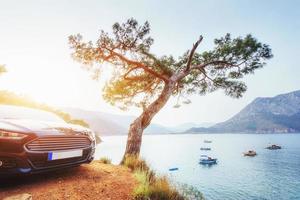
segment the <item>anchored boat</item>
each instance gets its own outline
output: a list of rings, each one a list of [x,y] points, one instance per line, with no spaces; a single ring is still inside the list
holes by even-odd
[[[180,169],[176,167],[175,167],[173,168],[169,168],[169,171],[176,171]]]
[[[200,160],[199,163],[199,164],[208,165],[217,164],[217,159],[216,158],[212,158],[206,155],[202,155]]]
[[[253,157],[257,155],[256,151],[252,150],[250,150],[248,151],[243,153],[245,157],[246,156],[250,156]]]
[[[208,147],[201,147],[200,150],[204,151],[208,151],[212,149]]]
[[[281,146],[273,144],[273,145],[266,147],[267,149],[272,150],[277,150],[283,148]]]

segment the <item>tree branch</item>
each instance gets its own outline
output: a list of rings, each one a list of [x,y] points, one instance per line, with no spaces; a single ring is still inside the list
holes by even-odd
[[[232,63],[230,63],[226,61],[216,60],[218,61],[212,61],[198,65],[191,66],[189,71],[182,71],[181,73],[177,74],[174,76],[174,80],[176,81],[180,80],[186,76],[190,73],[190,70],[196,69],[202,72],[203,74],[203,70],[206,66],[211,65],[216,65],[221,64],[225,65],[238,67],[238,66]]]
[[[206,77],[208,79],[215,84],[221,87],[224,86],[220,84],[215,81],[215,80],[208,76],[204,68],[200,70],[204,76],[204,80]]]
[[[123,75],[123,78],[128,80],[132,80],[132,78],[130,78],[126,77],[130,74],[129,73],[137,69],[139,69],[139,67],[134,67],[130,69]]]
[[[141,53],[151,58],[151,60],[152,58],[156,65],[157,64],[162,70],[167,67],[165,66],[153,55],[147,52],[143,51]]]
[[[190,69],[191,64],[195,51],[203,39],[203,36],[201,35],[198,40],[194,45],[193,43],[193,46],[191,50],[187,64],[185,71],[189,71]]]
[[[204,68],[209,65],[217,65],[221,64],[231,66],[229,65],[234,66],[234,64],[232,63],[230,63],[226,61],[216,60],[218,61],[211,61],[203,64],[192,66],[191,69],[196,69],[200,70]]]
[[[145,69],[143,70],[154,76],[166,82],[170,81],[168,80],[170,79],[166,77],[161,74],[160,74],[153,70],[149,67],[143,63],[136,61],[131,60],[120,54],[110,49],[106,48],[110,53],[112,55],[117,57],[122,61],[130,65],[133,65],[139,68]]]

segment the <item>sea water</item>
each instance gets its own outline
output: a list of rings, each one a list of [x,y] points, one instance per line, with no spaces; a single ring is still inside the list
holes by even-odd
[[[264,199],[268,200],[281,199],[300,200],[300,134],[172,134],[168,135],[144,135],[142,145],[141,156],[148,161],[151,167],[161,174],[168,175],[174,182],[189,184],[199,189],[208,200],[237,199]],[[105,156],[111,158],[114,163],[118,163],[121,159],[125,150],[126,140],[126,136],[110,136],[102,138],[103,142],[98,147],[96,153],[96,159]],[[204,166],[199,164],[200,155],[207,155],[218,159],[218,164],[210,166]],[[257,153],[257,157],[247,157],[243,156],[243,152],[254,149]],[[269,150],[265,148],[271,144],[277,144],[283,147],[281,150]],[[212,151],[201,151],[200,147],[210,147]],[[169,168],[179,167],[177,171],[169,171]],[[204,140],[211,140],[213,143],[204,143]]]

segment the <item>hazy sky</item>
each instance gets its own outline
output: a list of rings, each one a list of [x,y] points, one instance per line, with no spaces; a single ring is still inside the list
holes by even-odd
[[[232,116],[258,96],[273,96],[278,94],[300,89],[300,67],[299,63],[300,49],[300,1],[253,0],[249,1],[231,0],[223,0],[215,1],[211,0],[177,1],[158,0],[144,1],[136,0],[120,1],[112,0],[108,1],[42,0],[30,1],[0,0],[0,64],[5,64],[9,72],[0,78],[0,89],[5,89],[28,95],[39,101],[45,102],[51,105],[78,107],[91,110],[97,110],[105,112],[137,115],[139,111],[134,109],[124,113],[104,102],[101,97],[101,84],[91,80],[88,73],[81,69],[80,65],[71,59],[67,36],[81,32],[86,40],[96,40],[100,29],[111,30],[111,25],[117,21],[124,21],[132,16],[141,22],[148,20],[151,24],[152,30],[151,34],[155,40],[152,51],[158,55],[169,54],[178,56],[191,47],[200,34],[204,35],[204,40],[197,51],[210,48],[213,43],[213,39],[224,35],[228,32],[235,36],[244,35],[251,33],[261,41],[270,45],[273,49],[274,57],[265,68],[259,70],[253,75],[248,76],[245,80],[248,86],[248,90],[242,99],[232,99],[224,95],[222,91],[205,96],[191,96],[192,104],[183,106],[178,109],[174,109],[175,99],[171,100],[163,110],[155,117],[154,121],[166,125],[174,125],[186,122],[219,122],[227,119]]]

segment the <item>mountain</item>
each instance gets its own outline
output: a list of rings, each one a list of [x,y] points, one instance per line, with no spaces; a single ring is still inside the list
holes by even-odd
[[[195,123],[190,122],[186,123],[180,124],[176,126],[168,127],[168,129],[169,129],[174,133],[182,133],[182,132],[187,130],[193,127],[204,127],[206,128],[211,126],[215,124],[215,123],[206,122],[200,123]]]
[[[214,132],[221,133],[234,133],[238,132],[253,133],[281,133],[300,132],[300,90],[292,92],[286,94],[282,94],[274,97],[262,98],[257,98],[237,114],[230,119],[224,122],[215,125],[208,128],[200,127],[199,128],[195,127],[188,130],[185,132],[206,132],[210,133]]]
[[[134,120],[137,116],[124,115],[120,115],[107,113],[96,111],[90,111],[77,108],[64,107],[60,109],[74,117],[82,119],[89,124],[90,128],[100,135],[125,135],[128,133],[128,129],[130,125]],[[154,123],[151,123],[144,131],[145,134],[160,134],[177,133],[181,133],[186,130],[193,127],[197,126],[206,127],[213,125],[213,123],[198,123],[200,124],[192,123],[186,123],[175,126],[170,127]]]
[[[91,129],[95,131],[97,134],[104,135],[117,135],[124,134],[126,131],[122,125],[111,120],[109,119],[113,117],[109,115],[105,115],[105,113],[90,111],[74,108],[61,108],[63,111],[68,113],[72,116],[74,117],[76,116],[81,119],[85,120],[89,125]],[[120,121],[124,121],[121,117],[117,116]]]
[[[128,130],[129,126],[133,121],[136,117],[135,116],[125,115],[120,115],[112,114],[96,111],[90,111],[77,108],[61,108],[63,111],[69,113],[72,117],[76,117],[82,119],[87,122],[92,130],[101,135],[124,135],[128,133]],[[145,128],[145,133],[148,134],[164,134],[168,133],[173,132],[172,130],[167,127],[157,124],[151,124],[146,130]]]

